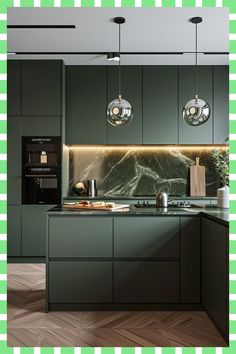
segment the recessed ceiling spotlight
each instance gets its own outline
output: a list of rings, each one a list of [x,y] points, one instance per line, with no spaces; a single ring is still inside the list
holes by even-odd
[[[119,61],[120,59],[120,53],[116,52],[108,52],[107,55],[107,60],[112,61]]]

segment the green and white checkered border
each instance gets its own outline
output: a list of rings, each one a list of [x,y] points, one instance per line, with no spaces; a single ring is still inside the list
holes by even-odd
[[[0,0],[0,354],[236,354],[236,0]],[[94,348],[90,347],[74,348],[61,347],[55,348],[29,348],[7,347],[7,258],[6,254],[7,250],[7,216],[6,212],[7,186],[7,169],[6,165],[7,153],[6,141],[7,139],[7,126],[6,122],[7,116],[7,107],[6,103],[7,97],[7,74],[6,63],[7,57],[6,53],[7,49],[7,7],[229,7],[230,69],[230,93],[229,97],[230,117],[230,191],[230,298],[230,346],[226,348],[183,348],[179,347],[175,348],[170,347],[142,348],[126,348],[122,347],[110,348]],[[212,40],[218,40],[213,37]]]

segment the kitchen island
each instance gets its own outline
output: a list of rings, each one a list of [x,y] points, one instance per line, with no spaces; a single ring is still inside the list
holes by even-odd
[[[224,338],[228,339],[228,214],[225,210],[214,207],[204,208],[135,208],[132,204],[130,208],[113,212],[109,211],[69,210],[59,206],[48,211],[47,260],[47,310],[104,310],[153,309],[200,310],[205,309],[212,320]]]

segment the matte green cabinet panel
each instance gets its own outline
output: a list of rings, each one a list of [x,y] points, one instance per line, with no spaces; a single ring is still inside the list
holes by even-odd
[[[7,114],[10,115],[21,115],[21,62],[17,60],[18,61],[12,60],[8,60],[7,63]]]
[[[228,103],[229,95],[229,66],[214,66],[214,125],[214,144],[222,144],[229,135],[229,101]]]
[[[22,62],[22,115],[44,115],[48,116],[53,115],[61,115],[62,89],[62,61],[58,60],[26,60]]]
[[[118,217],[114,218],[114,256],[121,258],[168,258],[179,257],[179,217],[152,217]]]
[[[144,66],[143,69],[143,144],[174,144],[178,143],[178,66]]]
[[[98,257],[102,258],[107,257],[112,257],[112,218],[102,217],[71,217],[68,216],[64,217],[56,218],[50,217],[49,222],[49,232],[50,236],[49,241],[49,257],[74,258],[78,257],[81,258]]]
[[[122,261],[120,262],[114,262],[114,298],[116,303],[179,303],[179,262],[142,262],[130,261],[128,262]]]
[[[107,142],[106,102],[106,67],[96,66],[68,66],[66,69],[66,144],[106,144]]]
[[[200,218],[196,217],[181,217],[181,277],[181,303],[200,303],[200,263]]]
[[[21,206],[8,206],[7,211],[8,224],[7,231],[7,252],[8,256],[21,256]]]
[[[8,116],[7,121],[7,132],[8,136],[7,145],[7,151],[8,155],[7,164],[7,200],[8,204],[21,204],[21,122],[20,117],[14,117]]]
[[[46,211],[53,207],[53,205],[22,205],[22,256],[45,256],[46,252],[46,224],[47,226]]]
[[[225,338],[228,339],[229,328],[228,327],[229,314],[228,303],[229,289],[228,280],[229,272],[228,265],[229,251],[228,247],[229,239],[228,228],[215,222],[203,217],[202,220],[202,264],[201,271],[202,281],[202,302],[208,314],[218,329]]]
[[[22,118],[21,116],[22,126],[22,136],[60,136],[61,134],[61,117],[59,116],[23,116]]]
[[[49,302],[52,303],[112,303],[112,262],[106,261],[72,261],[70,262],[49,262]]]
[[[186,103],[194,97],[195,93],[195,68],[192,66],[185,65],[187,66],[180,66],[179,69],[179,144],[213,144],[213,123],[214,115],[212,95],[213,91],[213,66],[198,66],[198,93],[199,97],[205,100],[209,104],[211,109],[211,113],[210,117],[206,123],[200,126],[195,127],[187,124],[183,119],[182,109]]]
[[[108,124],[108,144],[142,144],[142,66],[122,66],[121,74],[122,86],[122,97],[126,100],[130,102],[133,108],[134,112],[134,116],[132,121],[126,126],[118,128]],[[118,97],[118,66],[109,66],[107,70],[108,70],[107,85],[108,103]]]

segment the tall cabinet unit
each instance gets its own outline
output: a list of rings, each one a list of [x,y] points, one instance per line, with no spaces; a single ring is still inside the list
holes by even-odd
[[[22,180],[21,175],[22,163],[21,154],[22,136],[61,136],[62,104],[62,82],[63,62],[59,60],[33,60],[15,61],[8,61],[8,118],[7,122],[8,142],[7,148],[8,150],[8,229],[8,257],[45,257],[45,251],[46,210],[52,205],[22,205]]]

